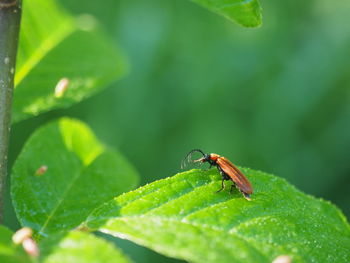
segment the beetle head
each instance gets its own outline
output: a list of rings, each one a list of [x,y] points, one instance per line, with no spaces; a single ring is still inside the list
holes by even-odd
[[[195,162],[199,162],[203,163],[206,162],[212,163],[211,162],[210,154],[204,154],[204,156],[196,160],[193,160],[194,164]]]

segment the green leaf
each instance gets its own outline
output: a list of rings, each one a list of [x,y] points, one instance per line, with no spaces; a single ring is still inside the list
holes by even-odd
[[[336,207],[328,202],[311,197],[297,190],[283,179],[260,172],[248,169],[242,169],[251,182],[254,188],[254,193],[251,201],[247,201],[238,191],[231,195],[226,191],[215,193],[220,187],[220,175],[214,168],[208,171],[192,170],[150,184],[120,196],[96,209],[89,217],[86,224],[89,228],[120,237],[125,238],[169,256],[195,262],[271,262],[276,257],[283,254],[291,255],[293,262],[350,262],[350,229],[345,217]]]
[[[236,21],[239,24],[246,27],[257,27],[261,25],[262,21],[261,8],[258,0],[191,0],[194,2],[214,12],[223,16],[232,21]]]
[[[15,80],[13,115],[13,123],[52,109],[65,108],[90,96],[103,89],[106,85],[119,78],[125,73],[127,66],[124,58],[116,46],[109,41],[102,33],[93,17],[86,15],[75,18],[71,16],[56,4],[54,0],[32,0],[23,2],[23,13],[20,36],[19,50]],[[55,87],[60,80],[65,78],[69,80],[66,91],[60,96],[55,96]]]
[[[99,262],[103,263],[107,262],[116,263],[126,263],[130,261],[121,251],[108,242],[91,234],[77,231],[70,231],[72,232],[57,234],[44,239],[40,244],[41,256],[41,262],[46,263],[72,263],[70,262],[79,263],[95,263]]]
[[[1,225],[0,226],[0,262],[3,263],[7,263],[32,262],[28,255],[25,253],[21,245],[15,245],[12,241],[13,232],[11,231],[7,228]]]
[[[44,236],[51,233],[72,229],[80,224],[94,208],[111,199],[112,197],[135,187],[138,180],[137,174],[131,165],[118,153],[104,147],[95,137],[91,130],[84,123],[71,119],[64,118],[39,128],[28,140],[14,165],[11,181],[11,190],[13,202],[18,218],[22,225],[30,227]]]

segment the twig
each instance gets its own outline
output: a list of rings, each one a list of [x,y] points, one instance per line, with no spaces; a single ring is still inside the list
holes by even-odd
[[[15,67],[17,50],[20,24],[21,14],[21,0],[0,0],[0,222],[1,224],[4,214],[4,195],[7,172],[7,160],[9,139],[11,123],[12,95],[13,95],[14,79]]]

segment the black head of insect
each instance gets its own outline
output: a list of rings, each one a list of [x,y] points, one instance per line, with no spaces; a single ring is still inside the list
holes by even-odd
[[[213,165],[215,164],[213,160],[211,160],[210,155],[211,154],[205,154],[202,150],[198,149],[194,149],[190,151],[183,160],[181,164],[181,168],[184,169],[186,167],[187,163],[194,163],[198,162],[202,163],[207,162]],[[192,155],[197,152],[198,152],[202,154],[204,156],[200,158],[195,160],[192,160]]]

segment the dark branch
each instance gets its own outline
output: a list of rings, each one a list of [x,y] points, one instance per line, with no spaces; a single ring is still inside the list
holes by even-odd
[[[21,0],[0,0],[0,222],[2,222],[3,216],[3,210],[5,185],[7,173],[7,160],[9,139],[11,122],[12,97],[14,85],[14,77],[18,42],[21,13]]]

